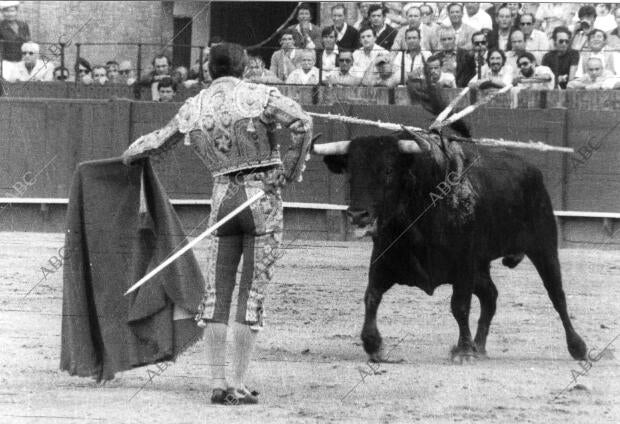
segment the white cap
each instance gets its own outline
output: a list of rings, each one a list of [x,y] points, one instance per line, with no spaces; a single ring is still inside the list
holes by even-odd
[[[20,3],[19,1],[0,1],[0,9],[3,9],[13,7],[19,7]]]

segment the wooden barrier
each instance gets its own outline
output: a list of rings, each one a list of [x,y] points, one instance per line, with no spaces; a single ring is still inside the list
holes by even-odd
[[[138,136],[161,127],[178,111],[179,103],[162,103],[115,100],[8,98],[0,98],[0,132],[3,141],[0,145],[3,164],[0,168],[1,198],[67,198],[73,170],[80,161],[117,156]],[[517,140],[541,140],[550,144],[574,147],[579,154],[573,157],[556,153],[510,150],[537,165],[543,172],[555,209],[569,213],[582,213],[597,220],[613,220],[620,211],[620,171],[617,165],[620,161],[620,132],[616,113],[612,111],[595,112],[560,109],[500,109],[486,106],[468,117],[475,136],[502,137]],[[170,197],[191,203],[178,206],[190,208],[210,199],[211,177],[192,149],[182,144],[155,160],[155,168]],[[344,205],[348,203],[345,177],[328,173],[321,157],[313,156],[307,165],[303,183],[288,186],[283,193],[284,200],[296,205]],[[434,118],[419,106],[355,105],[343,104],[306,106],[307,110],[324,113],[329,112],[371,119],[427,127]],[[315,119],[314,134],[323,133],[318,143],[349,139],[360,135],[385,134],[390,132],[372,127]],[[307,207],[288,214],[299,221],[299,227],[307,231],[314,225],[323,225],[335,231],[343,228],[342,210],[317,210]],[[288,133],[283,129],[276,134],[285,150],[288,144]],[[579,217],[566,215],[561,220],[583,219]]]

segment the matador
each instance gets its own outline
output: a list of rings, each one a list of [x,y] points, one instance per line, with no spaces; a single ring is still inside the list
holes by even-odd
[[[241,81],[248,57],[240,45],[225,42],[212,48],[208,67],[213,83],[194,97],[188,99],[169,123],[161,129],[139,137],[122,155],[126,165],[137,158],[159,153],[184,140],[184,145],[191,145],[214,178],[209,227],[263,189],[267,194],[219,228],[207,241],[206,288],[196,319],[197,324],[205,327],[208,358],[212,374],[212,403],[231,404],[258,403],[257,393],[249,390],[244,382],[258,330],[262,328],[265,290],[272,277],[275,253],[281,242],[283,227],[283,215],[280,188],[287,183],[301,180],[312,142],[312,120],[295,101],[282,95],[277,88]],[[234,373],[230,387],[225,374],[227,328],[237,270],[243,256],[235,321],[233,325],[233,365]],[[281,156],[273,131],[279,125],[289,128],[292,143]]]

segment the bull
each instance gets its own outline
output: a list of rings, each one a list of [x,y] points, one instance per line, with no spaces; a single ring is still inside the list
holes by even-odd
[[[534,265],[562,322],[570,355],[577,360],[586,358],[586,344],[574,329],[568,314],[558,257],[557,229],[550,199],[540,170],[508,151],[484,149],[472,144],[454,142],[439,133],[403,133],[386,136],[366,136],[347,141],[319,144],[314,146],[315,153],[324,155],[324,161],[330,171],[337,174],[346,173],[349,179],[350,201],[347,214],[356,229],[372,236],[373,244],[367,286],[364,297],[365,315],[361,338],[370,361],[389,362],[382,348],[382,339],[377,326],[377,310],[384,294],[395,284],[419,287],[429,295],[441,284],[452,284],[451,311],[459,327],[458,341],[451,351],[452,359],[457,362],[486,356],[486,341],[495,311],[498,292],[490,274],[490,262],[501,257],[504,266],[515,268],[526,255]],[[468,326],[472,293],[480,300],[480,315],[474,339]]]

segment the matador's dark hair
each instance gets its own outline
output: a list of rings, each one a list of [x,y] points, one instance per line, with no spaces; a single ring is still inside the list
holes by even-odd
[[[232,43],[222,43],[211,48],[208,69],[211,76],[214,79],[225,76],[242,77],[243,73],[248,61],[247,55],[244,49],[240,45]]]

